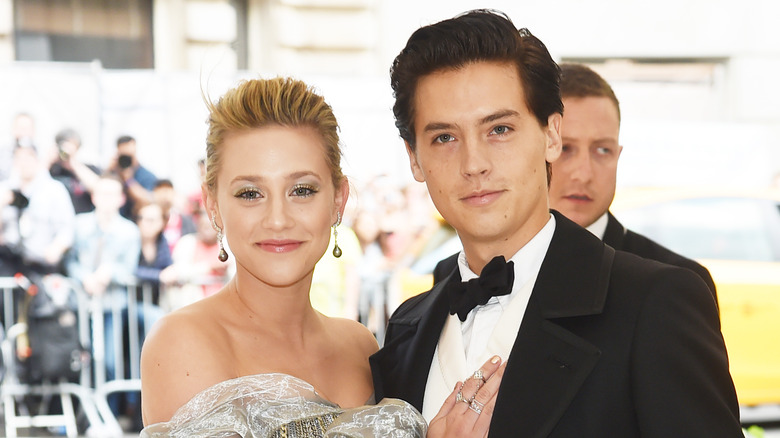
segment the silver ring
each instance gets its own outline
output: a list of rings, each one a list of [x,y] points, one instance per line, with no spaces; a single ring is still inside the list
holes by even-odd
[[[473,379],[480,380],[484,383],[487,381],[484,378],[483,370],[479,369],[475,371],[472,377]]]
[[[469,409],[470,409],[480,415],[484,407],[484,404],[480,402],[475,399],[473,399],[469,405]]]
[[[456,402],[462,402],[469,403],[463,396],[462,392],[460,390],[456,395]]]

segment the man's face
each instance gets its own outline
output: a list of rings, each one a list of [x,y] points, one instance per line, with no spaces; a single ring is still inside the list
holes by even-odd
[[[417,181],[425,181],[433,202],[446,221],[458,231],[471,267],[476,273],[495,255],[511,256],[533,237],[549,219],[546,171],[546,161],[554,161],[560,152],[560,114],[550,116],[547,127],[542,127],[526,106],[524,92],[516,66],[507,63],[477,62],[458,69],[438,71],[419,79],[414,100],[416,150],[412,153],[407,145],[413,175]]]
[[[125,201],[122,184],[114,179],[102,178],[97,181],[91,196],[92,201],[95,206],[95,211],[101,214],[119,214],[119,210]]]
[[[135,158],[136,150],[136,142],[133,140],[127,142],[121,143],[117,145],[117,155],[128,155]]]
[[[28,138],[31,139],[35,136],[35,126],[34,122],[32,118],[26,115],[18,115],[14,120],[12,128],[14,137],[16,139]]]
[[[562,154],[558,160],[553,163],[553,173],[550,189],[550,206],[583,227],[591,225],[608,210],[615,195],[617,163],[623,147],[618,144],[619,123],[617,110],[613,102],[607,97],[563,98],[564,113],[561,131],[563,142]]]
[[[32,181],[38,173],[41,165],[36,151],[31,147],[20,147],[15,149],[14,154],[14,160],[13,165],[21,180],[27,182]]]

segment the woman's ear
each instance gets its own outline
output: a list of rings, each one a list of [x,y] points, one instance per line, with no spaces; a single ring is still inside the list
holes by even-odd
[[[221,219],[218,212],[219,208],[216,199],[216,195],[209,190],[208,186],[204,183],[201,187],[203,205],[210,220],[214,223],[221,227]]]
[[[347,201],[348,201],[350,188],[348,179],[345,176],[338,187],[336,191],[334,200],[336,205],[336,209],[333,213],[332,223],[336,223],[339,219],[344,217],[344,213]],[[338,211],[338,215],[336,214]]]

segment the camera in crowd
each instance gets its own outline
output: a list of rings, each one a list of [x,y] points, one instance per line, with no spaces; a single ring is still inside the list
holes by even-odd
[[[73,128],[65,128],[58,132],[55,137],[55,142],[57,146],[60,160],[66,161],[70,158],[70,154],[74,150],[72,147],[70,153],[65,147],[66,143],[70,143],[74,145],[77,150],[81,144],[81,137]]]
[[[118,156],[118,166],[122,169],[126,169],[131,167],[133,163],[133,159],[132,156],[123,154]]]
[[[69,154],[63,148],[63,144],[61,143],[57,143],[57,146],[60,160],[65,161],[69,160]]]
[[[17,208],[21,210],[21,209],[26,208],[29,204],[29,200],[26,196],[22,194],[20,190],[12,189],[13,199],[10,205]]]

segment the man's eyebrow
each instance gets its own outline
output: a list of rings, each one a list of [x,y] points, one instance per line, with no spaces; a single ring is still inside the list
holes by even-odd
[[[516,110],[507,109],[506,110],[502,110],[495,113],[489,115],[485,117],[480,120],[480,124],[485,124],[489,123],[508,117],[515,116],[519,116],[519,114]]]
[[[479,122],[481,124],[486,124],[508,117],[519,116],[519,112],[509,109],[501,110],[483,117]],[[444,122],[431,122],[424,127],[424,132],[447,130],[453,129],[456,125]]]
[[[450,123],[440,122],[431,122],[424,127],[424,132],[427,132],[443,130],[448,130],[452,129],[455,125]]]
[[[601,137],[591,140],[589,144],[594,145],[619,145],[619,141],[612,137]],[[578,140],[578,137],[572,136],[560,135],[563,142],[569,141],[569,142]]]

